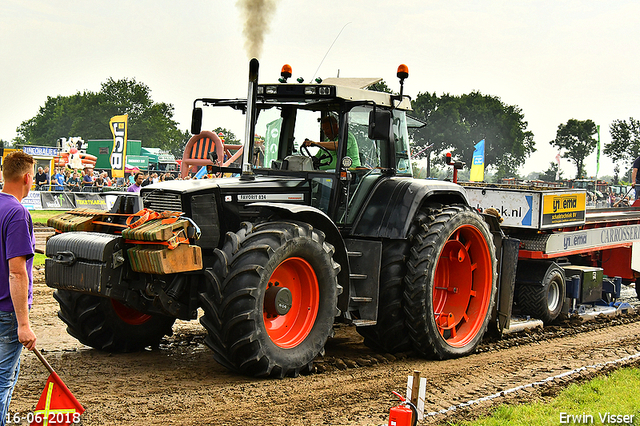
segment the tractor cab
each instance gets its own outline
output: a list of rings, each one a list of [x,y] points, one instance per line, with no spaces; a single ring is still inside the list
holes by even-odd
[[[412,176],[409,152],[408,126],[422,126],[421,122],[407,117],[406,111],[410,110],[410,102],[406,97],[363,89],[380,80],[362,79],[331,79],[315,84],[286,84],[286,65],[283,69],[283,83],[255,85],[255,97],[248,96],[249,100],[199,99],[195,101],[192,128],[193,134],[199,134],[202,126],[204,106],[226,107],[245,115],[247,119],[245,140],[233,142],[243,151],[242,156],[223,149],[217,150],[209,155],[209,161],[219,175],[238,176],[246,180],[262,179],[266,176],[278,176],[284,179],[304,179],[306,196],[292,201],[303,202],[324,212],[339,225],[348,225],[354,222],[361,205],[376,183],[383,176]],[[228,160],[235,156],[235,161],[229,165]]]

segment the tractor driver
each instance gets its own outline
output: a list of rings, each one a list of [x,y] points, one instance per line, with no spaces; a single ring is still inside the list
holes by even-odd
[[[338,141],[339,128],[337,120],[334,116],[329,115],[322,118],[321,125],[323,132],[327,140],[322,142],[315,142],[307,139],[302,143],[306,146],[313,144],[320,146],[331,151],[336,151],[338,146]],[[359,152],[357,142],[354,136],[351,132],[348,132],[347,139],[347,154],[352,160],[351,168],[355,168],[360,167],[360,163]],[[331,163],[320,167],[323,170],[335,170],[337,163],[337,155],[333,154]],[[319,153],[315,155],[322,155]]]

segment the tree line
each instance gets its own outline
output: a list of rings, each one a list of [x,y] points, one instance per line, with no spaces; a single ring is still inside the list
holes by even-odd
[[[154,102],[151,97],[151,89],[146,85],[133,79],[124,79],[116,80],[110,78],[101,85],[100,91],[96,92],[87,91],[69,96],[48,97],[45,103],[39,110],[37,115],[21,123],[17,130],[18,135],[14,140],[14,144],[27,144],[43,146],[54,146],[59,138],[79,136],[86,140],[93,139],[102,139],[111,137],[108,124],[111,117],[128,113],[128,138],[134,140],[143,140],[144,146],[164,149],[181,156],[183,148],[190,135],[187,131],[181,131],[174,119],[174,105],[162,102]]]
[[[516,176],[518,167],[536,150],[533,133],[527,129],[528,124],[520,107],[504,103],[499,97],[487,95],[475,91],[461,96],[423,92],[412,101],[413,115],[427,124],[411,132],[413,159],[427,158],[427,175],[434,159],[440,159],[445,151],[452,152],[453,156],[470,166],[475,144],[485,139],[485,167],[491,170],[495,179]],[[112,116],[126,113],[129,117],[128,138],[142,140],[145,146],[162,148],[179,157],[190,136],[188,131],[179,129],[174,117],[173,104],[152,101],[150,87],[133,79],[115,80],[109,77],[98,92],[85,91],[69,96],[48,97],[36,116],[21,123],[13,143],[54,146],[58,138],[80,136],[86,140],[110,137],[107,124]],[[571,119],[558,126],[556,138],[548,143],[560,150],[560,155],[575,164],[578,177],[584,177],[584,159],[596,148],[598,128],[592,120]],[[615,163],[632,161],[640,155],[640,122],[631,118],[627,120],[615,120],[610,126],[611,142],[604,147],[603,153],[613,159]],[[383,80],[369,89],[392,92]],[[237,139],[227,129],[219,128],[215,132],[222,132],[230,139]],[[554,172],[553,163],[544,174],[551,176]],[[0,140],[0,144],[7,146],[6,142]]]
[[[485,95],[477,92],[459,96],[443,94],[439,98],[436,94],[422,93],[412,102],[414,113],[428,124],[414,132],[414,151],[420,152],[422,146],[423,156],[429,159],[432,151],[440,156],[443,151],[447,150],[470,165],[475,143],[485,138],[485,167],[493,167],[495,179],[516,176],[518,167],[536,150],[532,132],[527,130],[527,124],[522,111],[519,107],[505,104],[497,97]],[[567,159],[576,166],[576,178],[585,177],[585,158],[595,150],[597,145],[598,126],[590,119],[584,120],[570,119],[565,123],[559,124],[556,133],[556,137],[548,143],[559,149],[559,157]],[[614,120],[609,129],[612,141],[604,146],[603,153],[611,158],[615,164],[623,163],[628,164],[640,156],[640,121],[630,118],[626,120]],[[541,177],[552,182],[559,173],[558,164],[552,162]]]

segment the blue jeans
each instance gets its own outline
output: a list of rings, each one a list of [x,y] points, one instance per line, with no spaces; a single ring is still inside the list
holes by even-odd
[[[0,311],[0,425],[4,426],[13,390],[18,378],[20,366],[20,356],[23,346],[18,340],[17,329],[17,320],[14,312],[6,312]]]

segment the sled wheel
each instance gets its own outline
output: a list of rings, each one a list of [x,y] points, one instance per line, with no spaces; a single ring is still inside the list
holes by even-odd
[[[449,206],[443,209],[432,212],[422,226],[414,244],[408,264],[409,272],[406,279],[405,308],[409,333],[414,346],[421,354],[442,359],[465,355],[473,351],[484,335],[495,299],[496,287],[496,264],[494,244],[487,226],[478,213],[465,206]]]
[[[562,311],[566,291],[564,270],[555,262],[532,261],[523,261],[519,263],[516,281],[515,298],[517,305],[523,313],[543,321],[545,325],[552,323]]]
[[[249,375],[283,377],[311,371],[313,359],[323,353],[324,345],[333,332],[333,322],[338,313],[337,298],[341,290],[336,278],[341,267],[333,260],[333,247],[324,240],[324,234],[305,223],[279,221],[262,223],[255,226],[246,222],[238,232],[227,234],[223,248],[215,250],[216,258],[213,269],[207,271],[206,285],[200,296],[204,313],[200,323],[209,331],[205,343],[214,351],[214,358],[227,368]]]
[[[108,298],[90,295],[72,291],[58,289],[54,293],[54,297],[59,303],[60,309],[58,316],[67,326],[68,333],[82,343],[97,349],[109,352],[132,352],[141,350],[148,346],[157,347],[164,335],[172,335],[172,328],[175,318],[166,316],[144,314]]]

